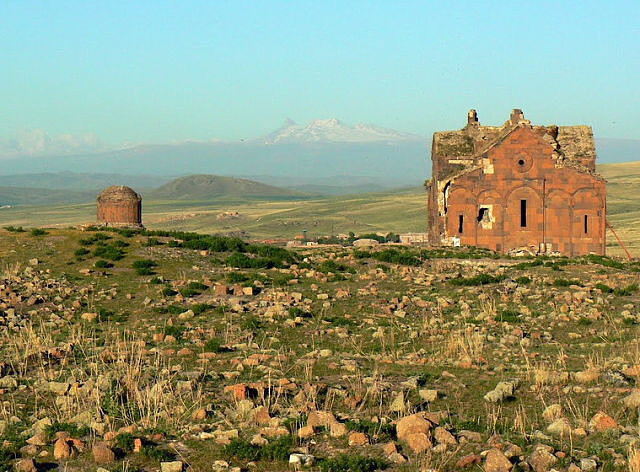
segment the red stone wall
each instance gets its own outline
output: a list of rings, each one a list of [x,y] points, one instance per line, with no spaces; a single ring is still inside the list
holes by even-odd
[[[112,203],[106,202],[108,203],[99,203],[97,210],[97,218],[98,222],[109,224],[124,225],[128,224],[133,225],[142,225],[141,208],[141,202]]]
[[[522,127],[517,129],[486,153],[483,170],[477,169],[453,180],[449,191],[445,218],[446,236],[459,236],[463,245],[474,245],[500,251],[526,246],[539,248],[541,243],[551,244],[551,250],[570,256],[592,253],[605,254],[606,183],[592,175],[570,167],[557,167],[552,157],[553,148],[529,128]],[[490,223],[481,224],[479,220],[480,208],[487,208],[490,213]],[[521,200],[526,200],[526,226],[521,220]],[[461,215],[463,219],[463,232],[459,232]]]

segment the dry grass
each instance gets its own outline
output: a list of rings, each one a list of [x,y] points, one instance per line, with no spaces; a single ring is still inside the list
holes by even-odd
[[[53,415],[57,421],[66,422],[79,415],[88,413],[98,422],[103,421],[111,428],[134,425],[145,428],[153,428],[171,423],[173,428],[187,423],[192,412],[202,406],[202,397],[197,384],[177,383],[176,378],[179,370],[170,357],[147,350],[145,342],[133,333],[114,330],[106,334],[107,343],[100,345],[97,338],[81,324],[70,325],[69,342],[62,344],[55,342],[51,328],[44,323],[36,325],[30,324],[16,333],[6,334],[0,338],[6,349],[7,361],[21,377],[31,376],[41,379],[42,387],[38,394],[43,401],[51,395],[44,383],[52,381],[71,384],[68,392],[55,398]],[[82,358],[81,368],[76,362]]]

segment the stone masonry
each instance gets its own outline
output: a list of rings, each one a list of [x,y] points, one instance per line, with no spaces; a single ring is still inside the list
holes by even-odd
[[[475,110],[469,110],[466,126],[460,131],[434,132],[432,148],[432,178],[428,186],[429,220],[429,237],[432,244],[472,245],[503,252],[525,248],[536,253],[556,252],[569,256],[593,253],[604,254],[606,245],[606,195],[605,180],[595,172],[595,147],[592,130],[587,126],[533,126],[519,109],[514,109],[509,119],[501,126],[484,126],[480,124]]]
[[[111,186],[101,192],[97,199],[97,223],[109,226],[128,227],[142,227],[142,201],[141,196],[128,186]]]

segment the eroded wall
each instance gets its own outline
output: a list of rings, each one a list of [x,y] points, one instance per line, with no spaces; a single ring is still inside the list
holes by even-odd
[[[553,146],[528,126],[517,128],[501,141],[489,149],[470,169],[448,179],[432,181],[430,199],[431,238],[447,239],[458,237],[463,245],[473,245],[503,252],[522,247],[543,248],[548,251],[557,251],[569,256],[592,253],[605,254],[606,194],[605,182],[595,175],[561,163]]]
[[[141,202],[127,202],[125,203],[104,203],[98,204],[97,213],[97,220],[102,223],[118,225],[142,225],[141,210]]]

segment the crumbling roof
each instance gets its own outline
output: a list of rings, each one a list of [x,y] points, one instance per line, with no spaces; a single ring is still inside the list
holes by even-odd
[[[529,122],[523,119],[525,115],[521,114],[521,120],[517,122],[508,120],[501,126],[483,126],[476,122],[471,122],[460,130],[435,132],[433,138],[432,155],[441,157],[464,158],[477,158],[489,148],[501,140],[518,126],[531,126]],[[595,144],[591,127],[582,125],[576,126],[532,126],[533,130],[541,134],[544,139],[550,143],[560,155],[566,164],[581,166],[594,172],[596,155]]]
[[[591,126],[562,126],[558,127],[558,135],[556,140],[560,146],[560,151],[564,154],[565,158],[582,162],[591,161],[595,162],[596,154],[595,143]]]
[[[141,201],[141,196],[129,187],[125,186],[110,186],[104,190],[99,194],[97,198],[98,202],[102,203],[109,202],[113,203],[122,202],[128,202],[132,201],[136,202]]]

